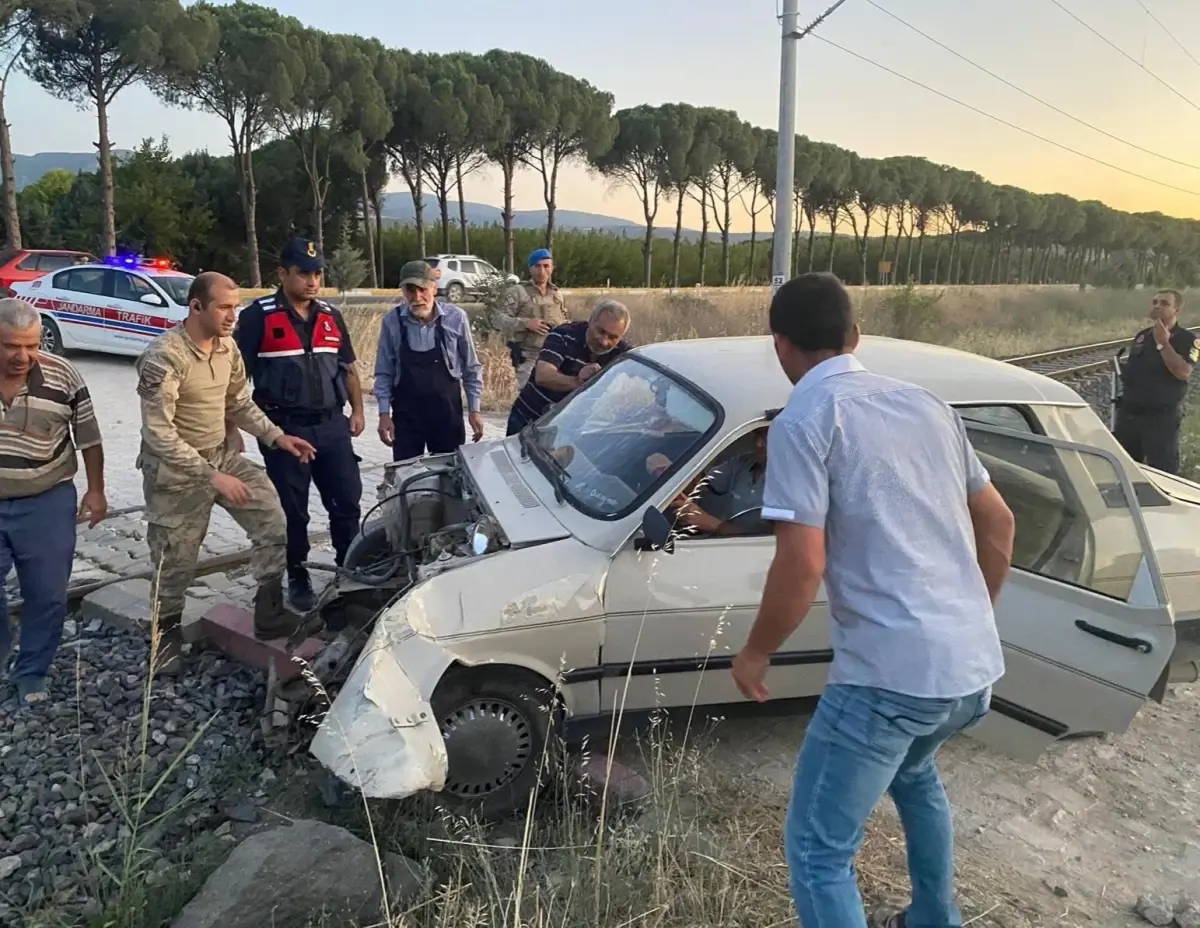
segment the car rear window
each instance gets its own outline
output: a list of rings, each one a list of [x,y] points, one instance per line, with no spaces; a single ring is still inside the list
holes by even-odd
[[[33,271],[37,269],[39,255],[35,254],[28,254],[17,263],[16,268],[23,271]]]
[[[440,259],[436,258],[427,258],[422,259],[429,264],[431,268],[435,268],[439,267]]]
[[[70,267],[80,262],[82,256],[68,253],[56,253],[52,254],[43,254],[38,257],[37,270],[44,272],[51,272]]]

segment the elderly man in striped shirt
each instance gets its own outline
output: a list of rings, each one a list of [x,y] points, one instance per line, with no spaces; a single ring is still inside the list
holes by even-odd
[[[10,672],[22,705],[32,705],[49,699],[46,678],[60,643],[67,606],[67,589],[75,552],[77,521],[86,519],[92,527],[107,515],[101,437],[87,387],[77,369],[61,357],[40,353],[41,321],[38,312],[24,300],[0,299],[0,579],[15,565],[22,595],[20,650]],[[12,641],[4,592],[0,588],[0,658],[7,665]],[[77,450],[82,454],[88,487],[80,501],[76,492]]]

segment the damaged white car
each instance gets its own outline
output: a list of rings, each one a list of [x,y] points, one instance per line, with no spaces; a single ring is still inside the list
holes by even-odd
[[[759,711],[740,696],[727,669],[754,620],[773,548],[770,528],[753,505],[728,517],[739,530],[710,535],[674,531],[667,512],[693,481],[738,456],[753,453],[755,436],[790,393],[768,337],[663,342],[634,350],[517,436],[390,466],[380,489],[381,518],[371,520],[322,610],[332,642],[313,666],[336,694],[309,748],[339,778],[369,797],[403,797],[426,789],[487,816],[520,807],[537,783],[548,738],[571,740],[589,724],[663,707]],[[1007,665],[988,718],[972,737],[1031,760],[1056,738],[1125,730],[1147,698],[1161,700],[1170,681],[1196,681],[1200,640],[1200,485],[1136,466],[1079,394],[1061,383],[1001,362],[914,342],[866,337],[856,354],[869,369],[922,384],[959,409],[979,453],[1018,521],[1013,571],[996,609]],[[831,657],[824,589],[807,619],[773,659],[772,703],[819,696]]]

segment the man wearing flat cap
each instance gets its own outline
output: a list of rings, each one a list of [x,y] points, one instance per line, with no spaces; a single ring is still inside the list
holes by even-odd
[[[543,247],[531,253],[528,258],[531,280],[513,285],[502,296],[494,313],[493,324],[509,346],[517,377],[518,393],[529,378],[547,335],[552,329],[569,321],[565,303],[556,285],[551,282],[553,271],[552,253]]]
[[[287,522],[287,563],[290,603],[301,612],[311,611],[315,602],[309,574],[302,565],[309,555],[309,486],[314,483],[329,515],[331,541],[339,567],[360,527],[361,476],[351,437],[359,436],[365,428],[363,393],[349,331],[339,310],[318,298],[326,261],[314,242],[295,238],[286,244],[280,255],[278,275],[280,286],[274,294],[256,300],[240,312],[234,336],[253,384],[253,398],[270,420],[290,434],[306,440],[317,450],[310,463],[260,444],[266,469],[279,494]]]
[[[480,413],[482,393],[482,367],[473,342],[469,320],[465,312],[455,305],[437,300],[437,287],[432,268],[423,260],[414,260],[402,266],[401,285],[405,300],[385,315],[381,327],[375,365],[374,392],[378,402],[380,440],[391,448],[395,462],[429,453],[450,453],[466,442],[462,398],[465,391],[473,442],[483,437],[483,423]]]

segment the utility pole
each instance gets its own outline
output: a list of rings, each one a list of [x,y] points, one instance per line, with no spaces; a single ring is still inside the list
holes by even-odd
[[[780,111],[778,133],[778,151],[775,202],[775,225],[773,242],[772,281],[772,296],[788,280],[791,273],[794,218],[795,133],[797,82],[797,48],[799,41],[821,24],[847,0],[837,0],[803,30],[798,29],[799,17],[799,0],[782,0],[781,37]]]
[[[783,0],[781,52],[780,97],[774,231],[772,270],[772,297],[791,275],[794,219],[795,128],[797,99],[797,56],[799,12],[799,0]]]

